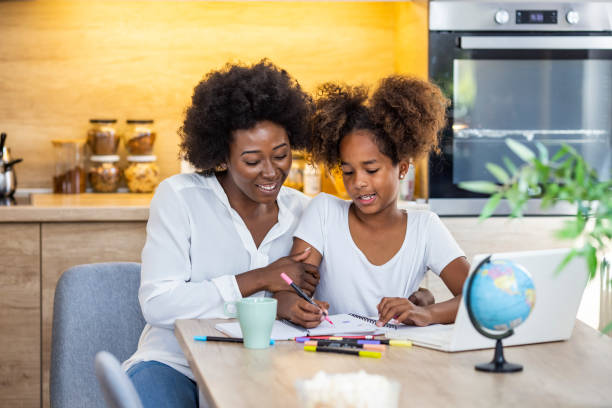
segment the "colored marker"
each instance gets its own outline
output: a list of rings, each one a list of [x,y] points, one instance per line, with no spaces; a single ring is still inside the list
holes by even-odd
[[[303,347],[305,351],[318,352],[330,352],[334,353],[355,355],[360,357],[381,358],[381,353],[376,351],[370,351],[364,350],[364,351],[346,348],[335,347],[331,347],[315,346],[308,345]]]
[[[329,323],[333,325],[333,322],[327,317],[328,313],[325,311],[317,304],[307,295],[301,290],[301,288],[294,284],[290,277],[284,273],[279,274],[283,280],[295,290],[298,295],[311,304],[322,310],[322,311],[324,315],[324,319],[328,321]]]
[[[241,338],[224,337],[208,336],[195,336],[194,339],[196,341],[205,341],[226,342],[239,343],[243,343],[243,339]],[[270,341],[270,345],[274,345],[275,341],[271,339]]]
[[[326,340],[311,340],[304,343],[307,346],[321,346],[328,347],[351,348],[367,350],[378,351],[385,351],[385,346],[381,344],[371,344],[353,343],[349,343],[340,341]]]
[[[371,335],[364,335],[366,336],[361,335],[362,336],[313,336],[297,337],[293,339],[297,342],[298,342],[302,343],[309,340],[332,340],[355,339],[375,339],[375,337]]]

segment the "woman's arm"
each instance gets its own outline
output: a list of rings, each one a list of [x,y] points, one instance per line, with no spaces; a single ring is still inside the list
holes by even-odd
[[[308,247],[298,251],[293,250],[292,255],[280,258],[276,261],[265,267],[245,272],[236,276],[236,281],[241,293],[244,298],[262,290],[267,290],[271,292],[276,292],[289,289],[289,286],[284,282],[280,276],[281,272],[287,274],[293,281],[297,285],[301,288],[309,295],[313,294],[319,279],[318,267],[305,263],[311,256],[311,249]]]
[[[408,324],[420,326],[424,326],[437,323],[450,323],[454,322],[460,302],[462,298],[461,293],[464,282],[468,275],[470,266],[465,257],[461,256],[453,260],[444,268],[440,274],[441,278],[455,297],[444,302],[438,303],[423,307],[417,306],[405,298],[383,298],[378,306],[379,316],[378,326],[382,326],[392,319]]]
[[[302,326],[307,328],[316,327],[322,319],[321,309],[315,307],[291,291],[279,291],[273,296],[278,299],[277,312],[278,318],[289,320]],[[309,265],[310,268],[318,269],[322,259],[321,254],[307,243],[301,239],[294,237],[293,247],[291,253],[298,255],[305,253],[307,254],[302,262]],[[327,311],[329,304],[316,300],[314,301]]]
[[[314,267],[318,268],[322,260],[322,256],[320,252],[314,248],[309,244],[300,238],[294,237],[291,253],[297,255],[305,251],[308,251],[308,255],[301,261]]]

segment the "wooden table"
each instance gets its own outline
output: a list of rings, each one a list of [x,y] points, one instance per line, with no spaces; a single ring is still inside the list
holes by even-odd
[[[320,369],[330,373],[345,373],[363,370],[371,374],[380,374],[401,384],[400,407],[501,406],[525,407],[568,406],[612,406],[612,339],[578,321],[570,341],[504,348],[507,361],[524,365],[524,372],[509,374],[492,374],[475,371],[474,364],[491,361],[493,350],[448,353],[419,347],[406,348],[388,347],[381,359],[375,359],[328,353],[305,352],[300,344],[293,342],[278,342],[273,347],[263,350],[249,350],[238,344],[215,342],[197,342],[192,339],[196,335],[222,335],[213,327],[219,320],[177,320],[175,327],[175,333],[188,359],[201,390],[216,407],[299,407],[297,392],[294,386],[296,380],[312,378]]]

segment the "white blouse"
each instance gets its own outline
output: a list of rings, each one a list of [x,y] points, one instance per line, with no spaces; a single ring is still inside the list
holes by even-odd
[[[241,217],[230,205],[227,196],[215,176],[206,177],[198,174],[181,174],[166,179],[159,185],[151,202],[145,245],[142,252],[142,266],[139,299],[143,314],[147,323],[139,340],[138,350],[123,365],[125,371],[137,362],[155,360],[168,365],[194,379],[185,357],[173,333],[174,323],[176,319],[210,318],[226,318],[223,312],[223,302],[236,300],[242,297],[234,275],[266,266],[291,252],[293,233],[309,198],[295,189],[282,187],[277,198],[279,210],[277,223],[271,228],[258,248]],[[264,296],[266,292],[260,292],[252,296]]]

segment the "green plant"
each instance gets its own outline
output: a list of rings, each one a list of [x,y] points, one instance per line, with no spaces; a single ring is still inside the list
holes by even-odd
[[[537,154],[525,145],[513,139],[507,139],[505,144],[525,163],[517,168],[509,158],[503,157],[504,167],[491,163],[486,164],[487,169],[500,184],[488,181],[471,181],[459,183],[459,187],[466,190],[491,195],[481,212],[480,219],[485,219],[491,216],[503,198],[506,199],[511,209],[511,217],[521,217],[525,205],[530,198],[541,198],[541,208],[547,208],[559,202],[566,202],[577,206],[576,215],[570,220],[565,221],[563,227],[556,232],[557,238],[574,240],[574,247],[558,267],[558,272],[576,256],[584,256],[587,262],[590,280],[596,276],[598,268],[606,265],[605,254],[609,254],[612,249],[612,180],[600,181],[596,172],[590,167],[576,150],[565,144],[551,159],[546,148],[540,143],[536,141]],[[612,330],[612,322],[603,329],[607,331]]]

